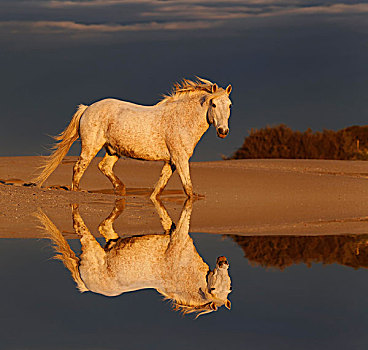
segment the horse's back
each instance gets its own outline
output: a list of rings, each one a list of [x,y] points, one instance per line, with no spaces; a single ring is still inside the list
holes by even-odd
[[[129,102],[109,98],[93,103],[85,112],[80,123],[80,133],[82,140],[86,140],[86,143],[92,142],[97,139],[102,143],[102,141],[119,155],[150,160],[168,160],[170,156],[167,149],[165,139],[165,132],[162,128],[162,106],[158,105],[152,106],[145,106],[139,105]]]
[[[92,123],[98,125],[99,127],[103,126],[107,127],[113,121],[121,119],[125,119],[129,114],[142,115],[148,114],[152,107],[153,106],[144,106],[125,101],[120,100],[111,98],[108,98],[95,102],[88,107],[84,113],[81,119],[80,126],[82,128]]]

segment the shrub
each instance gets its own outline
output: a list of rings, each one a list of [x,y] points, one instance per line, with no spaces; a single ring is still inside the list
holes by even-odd
[[[275,127],[267,127],[259,130],[252,129],[249,136],[245,138],[243,145],[232,156],[226,159],[248,159],[271,158],[302,159],[324,159],[347,160],[368,160],[368,126],[352,126],[338,131],[326,130],[322,132],[312,132],[311,128],[303,132],[295,131],[283,124]]]

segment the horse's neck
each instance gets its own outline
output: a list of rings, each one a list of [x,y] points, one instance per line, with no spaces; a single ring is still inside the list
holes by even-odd
[[[209,126],[207,119],[208,102],[203,102],[205,97],[203,92],[200,93],[190,94],[179,97],[179,104],[175,107],[180,109],[180,113],[174,113],[178,118],[177,123],[182,126],[191,137],[193,144],[193,149],[203,135],[207,130]],[[171,119],[171,113],[170,116]]]
[[[184,270],[178,271],[171,271],[167,273],[169,274],[168,278],[161,280],[161,286],[155,289],[159,292],[169,298],[181,302],[185,304],[200,304],[204,303],[203,298],[203,291],[207,291],[206,273],[200,269],[201,270],[197,271],[195,266],[186,266]]]
[[[187,238],[183,237],[172,240],[166,252],[166,267],[162,270],[161,281],[162,285],[161,290],[174,299],[187,299],[200,300],[201,298],[199,291],[200,289],[205,290],[207,285],[206,278],[209,267],[208,266],[199,255],[189,235],[187,233]]]
[[[197,95],[190,99],[189,106],[190,104],[190,109],[192,113],[188,115],[188,121],[189,125],[192,124],[193,128],[193,134],[198,142],[203,135],[207,130],[209,126],[207,118],[208,104],[209,103],[205,102],[205,97],[203,93]]]

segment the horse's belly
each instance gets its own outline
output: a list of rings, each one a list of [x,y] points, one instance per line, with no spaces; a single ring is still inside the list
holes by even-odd
[[[171,158],[165,142],[162,137],[154,133],[142,132],[129,128],[120,128],[120,132],[111,132],[108,140],[109,144],[119,155],[137,159],[152,160],[168,160]]]
[[[116,148],[119,155],[127,157],[136,159],[151,160],[169,160],[170,158],[168,151],[167,152],[155,149],[156,148],[145,148],[131,147],[124,145]]]

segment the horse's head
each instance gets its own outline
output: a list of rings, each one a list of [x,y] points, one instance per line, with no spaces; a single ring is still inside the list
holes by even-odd
[[[213,84],[211,90],[212,88],[212,94],[210,95],[207,116],[209,124],[213,124],[216,129],[218,137],[225,138],[229,132],[228,121],[230,114],[230,110],[232,105],[231,101],[229,97],[232,89],[230,84],[226,89],[218,88],[217,84]]]
[[[167,293],[160,291],[167,298],[173,301],[174,310],[179,310],[185,314],[192,313],[196,313],[197,314],[196,318],[202,315],[218,310],[218,308],[224,305],[227,309],[231,309],[231,302],[227,299],[228,295],[231,291],[231,280],[228,271],[229,264],[225,256],[221,256],[217,258],[216,266],[213,271],[208,271],[206,277],[204,276],[200,278],[187,278],[184,285],[182,285],[180,289],[178,283],[175,287],[175,292]],[[199,288],[197,283],[202,279],[204,279]],[[197,276],[204,273],[203,269],[202,271]]]
[[[216,308],[225,305],[226,308],[231,309],[231,303],[227,298],[232,289],[231,286],[231,281],[230,277],[228,273],[229,264],[225,256],[221,256],[217,258],[216,266],[214,270],[209,272],[207,278],[207,288],[208,292],[213,300],[213,307]]]

